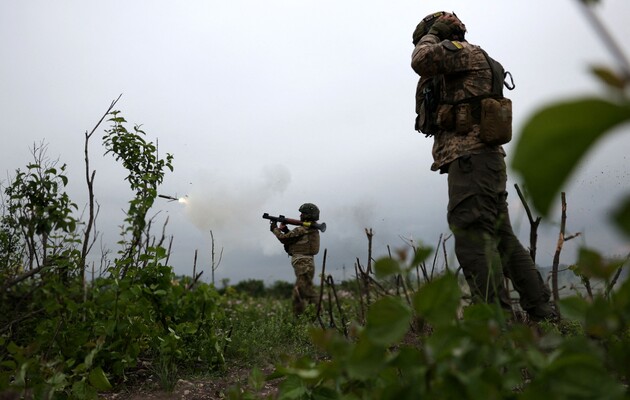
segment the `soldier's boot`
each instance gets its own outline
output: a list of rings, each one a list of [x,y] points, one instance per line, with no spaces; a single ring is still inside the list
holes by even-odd
[[[299,316],[304,312],[305,308],[305,303],[300,293],[299,287],[295,286],[294,285],[292,296],[292,300],[293,310],[295,317]]]
[[[538,305],[525,311],[526,311],[531,321],[538,322],[542,321],[557,322],[560,320],[559,314],[557,312],[551,304],[547,302],[539,304]]]

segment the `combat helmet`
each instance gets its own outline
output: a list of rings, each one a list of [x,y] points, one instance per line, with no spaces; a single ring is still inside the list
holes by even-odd
[[[423,18],[421,22],[417,26],[413,33],[412,38],[414,47],[419,42],[422,37],[426,35],[431,28],[436,19],[447,13],[444,11],[439,11],[434,13],[430,14]]]
[[[303,203],[299,208],[299,210],[302,215],[302,219],[309,221],[315,221],[319,220],[319,216],[320,212],[319,208],[314,204],[310,203]]]
[[[450,13],[443,11],[440,11],[430,14],[423,18],[421,22],[417,26],[413,33],[412,37],[413,45],[416,46],[422,37],[426,35],[431,29],[433,25],[439,17],[446,15],[453,16],[458,22],[456,26],[457,28],[455,32],[456,34],[456,39],[461,41],[465,41],[466,28],[462,21],[460,20],[454,12]]]

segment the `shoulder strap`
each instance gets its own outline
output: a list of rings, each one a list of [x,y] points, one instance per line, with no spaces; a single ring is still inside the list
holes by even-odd
[[[505,71],[503,67],[500,63],[489,56],[485,50],[481,49],[481,50],[489,65],[491,69],[493,77],[492,90],[492,95],[503,97],[503,85],[509,90],[513,90],[515,87],[512,75],[509,71]],[[505,80],[508,75],[510,78],[510,83],[506,82]]]

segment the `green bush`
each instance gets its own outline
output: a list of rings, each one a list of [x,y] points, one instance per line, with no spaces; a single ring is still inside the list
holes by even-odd
[[[2,289],[0,297],[0,391],[13,390],[25,397],[43,398],[96,398],[98,392],[129,381],[129,374],[145,364],[160,376],[162,387],[171,388],[180,371],[190,367],[210,371],[220,369],[224,364],[223,350],[226,338],[220,327],[224,317],[220,294],[208,284],[182,285],[176,280],[171,267],[163,263],[169,254],[150,235],[145,218],[157,195],[157,187],[162,182],[165,168],[172,169],[170,155],[164,160],[157,157],[156,146],[142,137],[146,134],[137,127],[131,133],[124,128],[124,120],[115,110],[110,120],[113,125],[104,138],[104,145],[129,172],[127,179],[134,194],[123,229],[119,255],[102,277],[87,285],[83,280],[88,236],[76,230],[82,223],[71,214],[77,209],[63,190],[68,181],[64,174],[65,166],[57,168],[49,163],[42,152],[35,152],[36,162],[29,164],[26,172],[17,171],[16,176],[5,188],[0,240]]]

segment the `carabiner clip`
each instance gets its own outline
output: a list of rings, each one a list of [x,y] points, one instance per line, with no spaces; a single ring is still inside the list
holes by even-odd
[[[513,90],[515,87],[514,81],[512,75],[509,71],[506,71],[504,74],[504,86],[509,90]],[[511,82],[507,82],[506,79],[509,75],[510,81]]]

